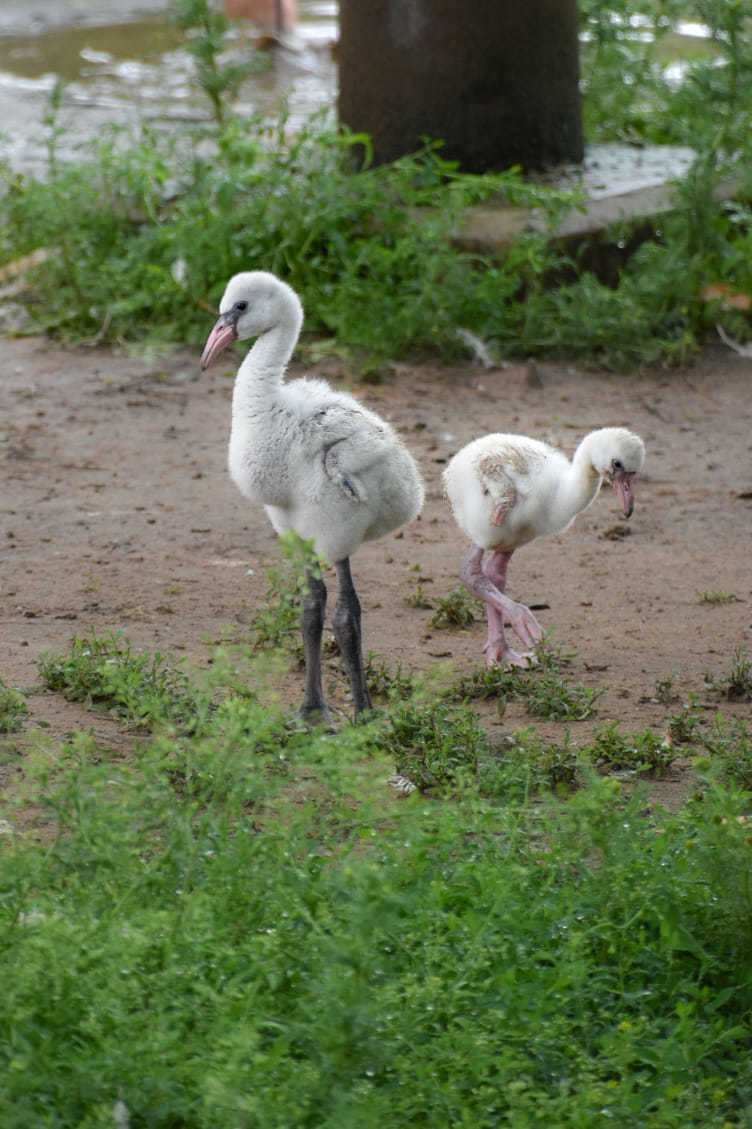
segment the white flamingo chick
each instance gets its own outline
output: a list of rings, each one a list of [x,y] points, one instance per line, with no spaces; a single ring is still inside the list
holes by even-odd
[[[304,539],[313,541],[317,555],[334,564],[338,576],[339,592],[332,628],[348,671],[356,716],[371,706],[362,660],[361,611],[348,560],[363,541],[377,538],[416,518],[423,505],[423,486],[415,462],[391,426],[348,394],[333,389],[324,381],[305,378],[284,382],[283,377],[303,324],[303,308],[294,290],[269,272],[243,272],[230,279],[220,304],[220,315],[207,340],[201,363],[205,369],[228,344],[237,339],[257,338],[238,370],[233,395],[228,472],[245,497],[264,506],[274,528],[281,533],[293,529]],[[321,645],[327,594],[325,582],[311,570],[301,615],[306,669],[306,688],[301,713],[304,718],[329,718],[321,684]]]
[[[638,436],[623,428],[604,428],[591,432],[581,441],[570,462],[562,452],[536,439],[510,434],[490,434],[470,442],[451,459],[444,473],[444,484],[457,524],[472,542],[461,566],[461,579],[470,592],[486,603],[489,636],[485,647],[487,666],[502,662],[526,667],[532,655],[516,653],[507,643],[504,630],[505,617],[525,645],[532,646],[542,638],[542,627],[528,608],[504,595],[508,564],[514,550],[539,537],[563,531],[593,502],[605,477],[611,480],[620,498],[625,519],[631,516],[634,506],[634,477],[644,464],[644,444]],[[484,551],[491,550],[484,561]]]

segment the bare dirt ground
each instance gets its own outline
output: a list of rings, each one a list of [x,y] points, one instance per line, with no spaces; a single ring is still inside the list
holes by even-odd
[[[547,605],[535,614],[565,651],[577,652],[567,677],[604,689],[596,722],[619,719],[625,730],[664,725],[673,708],[656,700],[655,683],[672,676],[680,697],[703,692],[705,672],[719,679],[728,674],[736,647],[752,639],[752,362],[717,348],[707,350],[688,371],[618,376],[553,365],[517,365],[486,372],[474,366],[403,366],[383,385],[357,384],[337,361],[319,363],[315,373],[349,389],[397,426],[422,467],[428,494],[422,518],[396,534],[362,547],[352,564],[364,611],[365,649],[377,652],[391,667],[427,671],[450,663],[456,672],[468,672],[483,663],[484,622],[462,631],[433,629],[430,610],[411,605],[419,587],[431,601],[455,588],[464,543],[442,494],[440,474],[448,458],[472,437],[504,429],[545,438],[571,452],[583,434],[603,425],[626,425],[642,435],[648,452],[633,518],[625,527],[613,492],[606,489],[568,532],[521,549],[510,567],[509,593],[526,604]],[[27,691],[38,685],[38,654],[68,649],[71,636],[122,629],[136,649],[160,650],[205,665],[216,640],[250,638],[249,623],[266,590],[266,568],[280,561],[275,535],[261,510],[246,503],[227,477],[225,463],[234,359],[200,374],[197,355],[182,352],[155,360],[95,349],[70,351],[43,339],[0,339],[0,630],[3,642],[0,678]],[[26,736],[41,725],[51,737],[81,727],[107,742],[115,740],[112,723],[50,693],[32,693]],[[532,722],[512,709],[499,721],[492,704],[484,707],[489,724],[512,729]],[[300,671],[292,670],[280,689],[283,704],[295,704],[301,693]],[[733,593],[738,602],[716,605],[700,599],[701,592]],[[343,680],[334,674],[334,705],[347,714]],[[589,723],[573,724],[572,737],[587,738]],[[562,726],[536,725],[544,737],[562,733]],[[732,709],[749,717],[749,704]]]

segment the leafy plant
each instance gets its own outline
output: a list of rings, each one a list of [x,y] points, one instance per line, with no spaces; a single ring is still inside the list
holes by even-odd
[[[244,79],[253,73],[263,69],[268,62],[245,43],[243,55],[252,54],[242,62],[225,60],[222,55],[227,51],[229,22],[225,15],[206,0],[171,0],[171,14],[176,26],[188,34],[186,46],[196,63],[196,75],[198,83],[209,99],[215,121],[220,125],[225,121],[229,113],[228,102],[237,92]]]
[[[752,733],[749,729],[747,722],[739,718],[727,719],[717,714],[712,731],[703,735],[702,744],[710,756],[712,766],[724,781],[735,784],[748,791],[752,790]]]
[[[460,772],[476,773],[479,756],[488,749],[485,734],[474,714],[468,709],[435,702],[422,704],[411,704],[395,708],[389,714],[380,741],[383,750],[394,758],[396,771],[411,780],[421,790],[437,786],[444,786],[455,780]]]
[[[28,706],[22,693],[16,689],[8,685],[0,678],[0,733],[9,733],[17,731],[21,726],[28,713]]]
[[[129,639],[121,633],[115,632],[101,639],[94,634],[73,638],[68,655],[43,654],[39,661],[41,680],[47,689],[63,694],[67,698],[106,708],[130,723],[154,728],[167,722],[189,732],[199,728],[209,708],[208,696],[198,691],[170,655],[163,656],[159,652],[134,654]]]
[[[408,594],[405,598],[405,603],[409,606],[418,609],[430,609],[433,605],[430,599],[425,592],[422,585],[418,585],[415,592]]]
[[[373,697],[395,701],[403,701],[411,698],[416,694],[417,684],[415,677],[403,670],[402,665],[398,663],[395,669],[390,669],[385,659],[373,651],[369,651],[365,661],[365,672],[370,691]]]
[[[700,592],[698,598],[700,603],[705,603],[717,606],[740,602],[739,598],[735,595],[721,590],[714,590]]]
[[[595,712],[595,703],[604,691],[586,687],[581,683],[573,683],[558,673],[560,668],[569,664],[572,657],[544,640],[537,650],[538,664],[525,669],[504,667],[499,664],[477,670],[470,675],[461,677],[446,692],[454,700],[498,699],[499,712],[503,713],[508,700],[523,699],[529,715],[551,720],[584,720]]]
[[[536,678],[528,676],[524,695],[527,712],[533,716],[551,720],[571,720],[582,721],[593,714],[595,702],[605,691],[586,687],[581,683],[572,683],[568,680],[549,675],[542,675]]]
[[[476,598],[472,597],[464,586],[458,586],[450,591],[446,596],[438,597],[436,601],[436,609],[430,620],[431,626],[438,628],[465,627],[473,623],[481,612],[481,604]]]
[[[691,694],[689,703],[681,712],[671,716],[668,722],[668,735],[675,744],[686,744],[692,742],[696,735],[701,715],[696,707],[696,696]]]
[[[679,695],[676,690],[674,684],[674,675],[670,675],[665,678],[657,680],[654,685],[655,697],[658,702],[665,705],[671,704],[679,699]]]
[[[251,622],[256,646],[260,649],[276,648],[289,645],[293,634],[299,633],[301,600],[307,586],[307,578],[310,571],[320,576],[322,565],[314,553],[312,541],[305,541],[294,533],[285,533],[278,539],[284,559],[282,567],[270,566],[266,569],[267,589],[264,602],[255,612]]]
[[[482,758],[479,768],[478,786],[482,793],[499,799],[524,801],[546,789],[560,795],[567,795],[577,787],[580,781],[580,755],[571,743],[568,732],[562,744],[547,744],[540,740],[530,728],[502,738],[490,756]]]
[[[745,646],[741,644],[736,647],[731,667],[727,675],[717,680],[706,674],[706,682],[710,688],[730,699],[743,699],[752,700],[752,662],[749,657]]]
[[[620,733],[618,729],[618,722],[611,722],[596,732],[594,742],[587,750],[596,765],[610,770],[621,769],[643,772],[665,773],[676,758],[676,754],[671,743],[650,729],[628,735]]]

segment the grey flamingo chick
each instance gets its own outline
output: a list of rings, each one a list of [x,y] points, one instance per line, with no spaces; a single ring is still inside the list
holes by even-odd
[[[563,531],[593,502],[605,477],[611,480],[620,498],[625,519],[631,516],[634,505],[634,478],[644,463],[644,444],[638,436],[623,428],[604,428],[589,433],[580,443],[571,461],[562,452],[536,439],[510,434],[490,434],[470,442],[451,459],[444,473],[444,485],[457,523],[472,543],[461,565],[461,579],[470,592],[486,603],[489,636],[485,647],[487,665],[506,662],[511,665],[528,666],[532,655],[516,653],[508,644],[504,630],[505,617],[525,646],[532,646],[542,638],[542,628],[530,609],[504,595],[508,564],[515,549],[537,538]],[[484,562],[484,551],[491,550]]]
[[[228,462],[230,476],[244,496],[263,505],[276,532],[295,531],[305,540],[312,540],[317,554],[335,566],[340,586],[333,618],[333,628],[349,677],[356,716],[371,707],[362,658],[361,611],[348,560],[363,541],[378,538],[417,517],[425,498],[421,478],[412,457],[389,424],[345,392],[336,391],[325,381],[303,378],[285,382],[283,377],[303,324],[303,306],[294,290],[269,272],[243,272],[230,279],[220,304],[220,315],[207,340],[201,363],[205,369],[232,340],[257,338],[239,368],[234,388]],[[321,645],[327,595],[325,581],[311,569],[301,613],[306,673],[305,694],[300,713],[305,718],[329,719],[321,682]]]

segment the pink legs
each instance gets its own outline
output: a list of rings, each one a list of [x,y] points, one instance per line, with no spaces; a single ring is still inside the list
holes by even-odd
[[[507,569],[512,552],[495,550],[483,561],[484,550],[472,544],[462,563],[460,576],[467,589],[486,604],[488,624],[488,638],[485,648],[487,666],[505,662],[515,666],[526,667],[530,665],[531,654],[518,654],[507,643],[504,628],[505,617],[525,645],[532,646],[542,638],[543,631],[536,618],[528,608],[506,596],[504,592]]]

